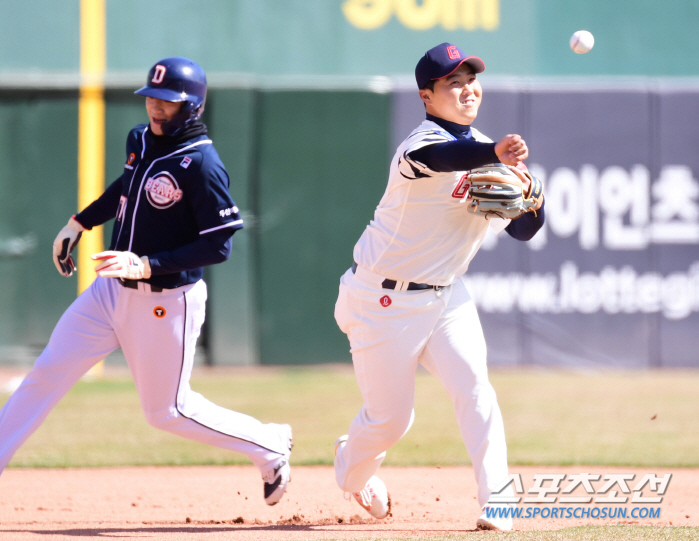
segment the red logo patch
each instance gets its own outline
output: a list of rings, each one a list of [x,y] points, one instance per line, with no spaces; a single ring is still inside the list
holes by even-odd
[[[135,153],[130,153],[127,162],[127,164],[130,165],[135,161]]]
[[[380,303],[383,307],[387,307],[391,305],[392,301],[388,295],[386,295],[382,297],[381,296]]]
[[[447,53],[450,59],[454,60],[456,59],[460,59],[461,55],[457,47],[453,45],[447,47]]]
[[[461,178],[459,182],[451,194],[453,198],[464,199],[468,195],[468,191],[470,187],[470,183],[468,181],[469,175],[465,173]]]
[[[156,306],[153,310],[153,314],[154,314],[156,318],[162,318],[166,316],[166,311],[164,307],[160,306]]]

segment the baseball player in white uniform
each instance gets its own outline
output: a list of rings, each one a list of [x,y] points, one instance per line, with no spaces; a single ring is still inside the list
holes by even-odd
[[[495,162],[522,167],[529,149],[520,135],[508,135],[495,143],[470,126],[477,116],[482,90],[476,75],[485,69],[481,59],[466,55],[457,47],[446,42],[428,51],[415,67],[419,94],[426,107],[427,119],[399,146],[391,164],[387,188],[371,221],[354,248],[354,265],[342,276],[335,311],[336,322],[349,339],[357,382],[363,398],[363,406],[351,424],[348,435],[340,437],[335,444],[335,470],[338,487],[351,494],[375,518],[385,518],[390,511],[390,498],[385,485],[376,474],[388,450],[407,432],[413,421],[415,373],[419,363],[442,381],[452,401],[464,442],[470,455],[478,485],[478,500],[484,511],[477,522],[478,528],[508,530],[512,528],[512,518],[488,518],[485,512],[491,494],[508,476],[504,426],[494,391],[488,379],[485,342],[475,305],[462,278],[490,227],[507,233],[520,240],[529,240],[544,223],[543,207],[512,221],[467,212],[468,170]]]
[[[226,261],[231,251],[231,235],[244,226],[237,207],[229,195],[229,177],[200,119],[204,108],[207,86],[205,74],[200,66],[187,58],[172,57],[161,60],[150,69],[146,85],[135,93],[145,97],[149,123],[136,126],[127,136],[124,171],[97,200],[71,218],[56,238],[53,248],[54,262],[60,274],[70,276],[75,269],[71,254],[83,231],[115,218],[110,250],[92,256],[98,263],[96,280],[63,314],[33,369],[0,411],[0,472],[6,467],[16,450],[36,430],[54,406],[85,372],[120,346],[131,370],[147,421],[155,427],[197,441],[246,454],[262,473],[265,503],[273,506],[282,498],[290,479],[291,427],[285,424],[263,423],[247,415],[219,407],[189,388],[195,347],[205,315],[206,285],[202,279],[204,266]]]

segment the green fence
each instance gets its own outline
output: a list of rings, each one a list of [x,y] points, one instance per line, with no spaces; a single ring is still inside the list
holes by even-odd
[[[75,282],[69,283],[56,272],[51,259],[51,246],[57,233],[73,212],[77,195],[77,93],[59,93],[51,94],[0,92],[0,243],[0,325],[0,355],[11,361],[19,362],[46,343],[52,329],[65,307],[75,295]]]
[[[254,152],[256,137],[256,122],[258,94],[255,90],[215,90],[210,92],[205,119],[217,149],[230,175],[231,185],[230,192],[242,212],[246,227],[234,234],[231,258],[226,263],[208,268],[205,278],[209,286],[209,299],[207,304],[206,343],[209,362],[219,364],[235,364],[240,365],[255,364],[259,362],[259,348],[255,291],[257,275],[253,259],[255,235],[254,185],[257,169]]]
[[[258,195],[259,240],[257,263],[259,300],[261,359],[263,363],[297,363],[345,360],[349,358],[347,340],[338,329],[332,317],[340,275],[352,264],[352,247],[372,216],[377,202],[384,190],[388,165],[389,99],[387,95],[356,92],[266,92],[261,95]]]

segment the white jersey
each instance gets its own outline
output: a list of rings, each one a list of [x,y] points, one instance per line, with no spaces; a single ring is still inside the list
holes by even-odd
[[[448,286],[465,272],[484,239],[489,225],[498,233],[510,222],[497,218],[486,220],[483,216],[467,212],[468,184],[466,171],[436,172],[409,157],[409,153],[427,145],[455,140],[454,136],[432,121],[424,120],[398,148],[391,164],[387,188],[375,212],[374,217],[354,247],[354,259],[358,265],[386,278],[442,286]],[[472,128],[472,133],[476,141],[492,142],[489,138]]]

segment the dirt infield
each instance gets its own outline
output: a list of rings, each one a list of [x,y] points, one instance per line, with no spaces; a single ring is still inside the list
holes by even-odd
[[[294,467],[289,492],[277,506],[267,507],[262,500],[262,483],[256,470],[251,466],[154,467],[85,469],[7,469],[0,479],[0,539],[25,540],[60,540],[78,537],[97,537],[216,540],[220,539],[265,540],[346,539],[381,537],[409,538],[441,534],[467,534],[474,529],[479,510],[475,497],[476,487],[470,467],[450,467],[382,468],[381,474],[391,492],[394,504],[392,516],[382,522],[371,519],[355,502],[346,500],[335,484],[332,467]],[[525,491],[531,486],[534,473],[636,473],[636,482],[647,473],[674,474],[663,500],[661,518],[648,520],[542,519],[515,520],[515,528],[521,530],[547,530],[589,524],[633,523],[647,525],[699,526],[698,501],[699,470],[693,469],[655,470],[617,467],[514,467],[512,472],[521,474]]]

